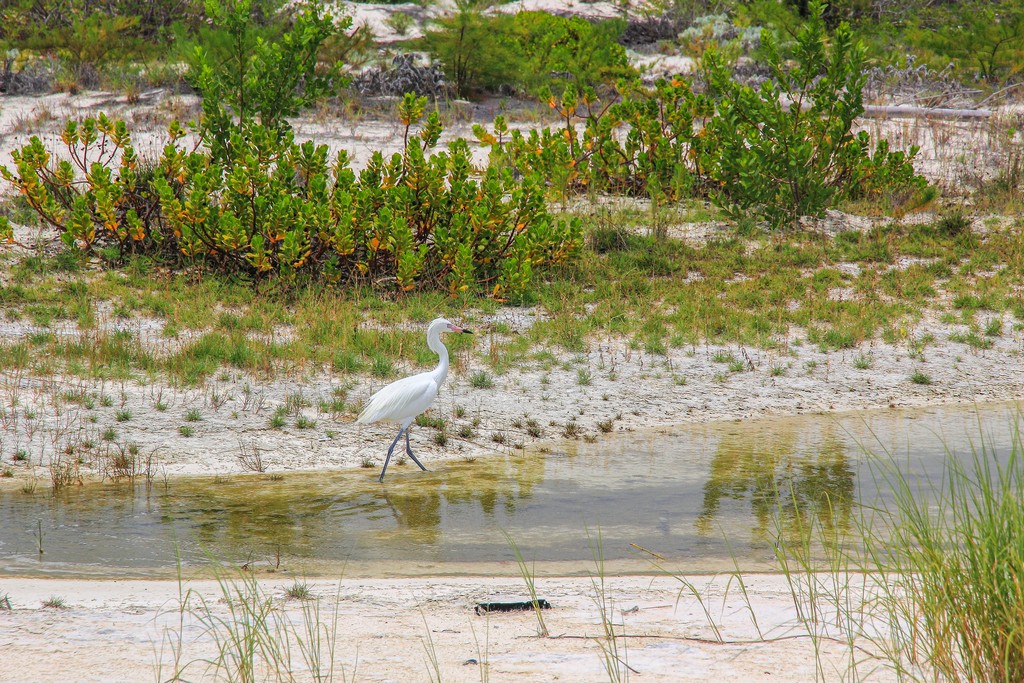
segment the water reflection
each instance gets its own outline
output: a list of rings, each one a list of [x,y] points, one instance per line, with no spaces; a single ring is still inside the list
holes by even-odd
[[[723,503],[728,500],[735,508],[748,504],[753,518],[751,542],[772,542],[780,531],[795,531],[806,527],[807,515],[813,515],[822,528],[829,531],[848,529],[853,508],[856,474],[851,462],[848,434],[839,422],[823,422],[818,430],[809,430],[807,424],[797,419],[762,423],[756,430],[744,425],[724,429],[719,436],[710,465],[708,478],[703,487],[703,506],[695,526],[701,534],[720,534],[719,519]]]
[[[203,564],[210,554],[224,561],[280,563],[293,571],[328,572],[343,564],[362,562],[391,574],[454,571],[494,572],[498,562],[514,574],[513,556],[500,531],[509,531],[527,559],[560,564],[557,571],[584,572],[592,567],[588,534],[600,529],[605,559],[624,570],[651,569],[638,545],[672,559],[675,566],[695,571],[729,568],[772,569],[777,534],[796,534],[812,520],[826,530],[846,530],[859,503],[883,497],[863,450],[895,453],[909,472],[938,479],[948,450],[968,455],[979,424],[987,426],[989,443],[1005,450],[1016,416],[1013,407],[997,406],[816,416],[694,426],[654,432],[618,434],[594,444],[572,443],[561,453],[486,458],[440,464],[429,474],[412,467],[398,467],[381,486],[371,470],[323,473],[172,480],[165,486],[90,485],[53,494],[7,491],[0,493],[0,573],[172,572],[179,554],[186,564]],[[37,528],[43,528],[45,554],[37,553]]]

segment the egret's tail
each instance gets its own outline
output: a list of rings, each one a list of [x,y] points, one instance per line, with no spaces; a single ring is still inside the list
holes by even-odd
[[[356,422],[362,424],[366,424],[374,422],[379,419],[378,410],[376,404],[380,402],[374,400],[378,397],[375,395],[369,398],[363,406],[357,418]]]

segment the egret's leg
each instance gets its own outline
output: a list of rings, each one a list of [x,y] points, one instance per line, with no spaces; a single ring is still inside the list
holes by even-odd
[[[389,448],[383,468],[379,478],[379,482],[383,482],[386,471],[391,457],[397,443],[403,433],[407,433],[407,427],[402,427]]]
[[[419,466],[422,471],[428,471],[420,462],[413,453],[411,447],[409,439],[409,433],[406,428],[406,451],[410,458]]]

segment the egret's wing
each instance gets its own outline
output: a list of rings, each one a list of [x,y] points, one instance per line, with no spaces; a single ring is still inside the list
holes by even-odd
[[[357,419],[358,423],[369,423],[381,420],[389,420],[401,422],[407,419],[412,418],[428,409],[436,398],[438,391],[437,383],[429,372],[401,379],[385,386],[370,398]]]

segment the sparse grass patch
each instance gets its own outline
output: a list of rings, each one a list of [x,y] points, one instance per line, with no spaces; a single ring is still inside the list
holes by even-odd
[[[993,339],[980,336],[975,330],[970,330],[966,332],[954,332],[949,335],[949,339],[954,342],[967,344],[967,345],[980,350],[988,349],[994,347]]]
[[[482,389],[488,389],[493,388],[494,384],[492,376],[487,372],[483,370],[478,370],[473,373],[470,378],[470,384],[473,388]]]
[[[416,416],[414,423],[419,426],[426,427],[442,431],[446,428],[446,421],[442,418],[428,415],[424,413]]]
[[[371,371],[374,377],[385,379],[391,377],[394,372],[393,363],[388,359],[383,356],[374,356],[371,367]]]
[[[340,349],[332,356],[332,366],[335,371],[341,372],[352,373],[359,372],[364,366],[362,359],[353,351],[345,349]]]
[[[920,385],[929,385],[933,383],[931,377],[920,369],[915,369],[910,377],[912,383]]]

